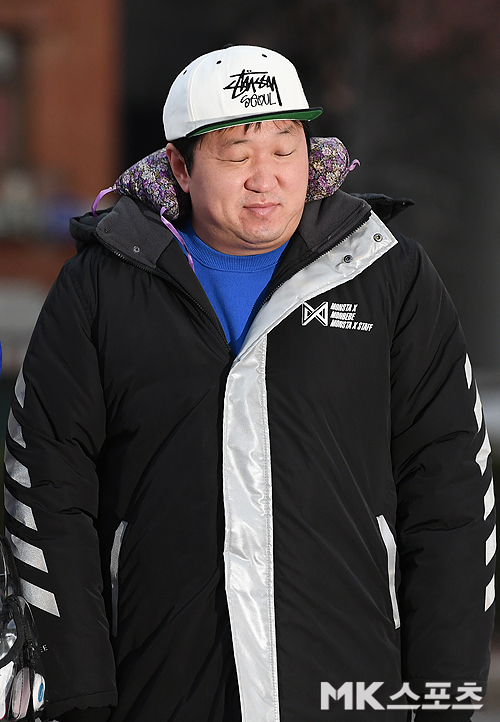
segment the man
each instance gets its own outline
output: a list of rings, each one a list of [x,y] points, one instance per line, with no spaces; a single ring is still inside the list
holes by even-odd
[[[157,168],[164,155],[153,154],[114,184],[124,195],[113,209],[72,222],[80,253],[66,264],[42,311],[16,387],[7,443],[6,518],[27,598],[34,608],[44,652],[49,715],[63,722],[296,722],[326,720],[392,720],[468,721],[485,690],[493,615],[494,519],[489,447],[479,400],[455,311],[435,271],[418,244],[392,234],[364,200],[335,190],[348,169],[337,164],[338,142],[315,141],[309,160],[307,122],[321,111],[308,106],[294,67],[284,57],[263,48],[238,45],[197,58],[174,81],[165,106],[166,152],[176,183]]]

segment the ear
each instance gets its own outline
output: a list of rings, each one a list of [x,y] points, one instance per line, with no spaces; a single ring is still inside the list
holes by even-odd
[[[172,143],[168,143],[166,147],[166,153],[172,169],[172,171],[181,188],[185,193],[189,193],[189,183],[190,179],[183,156],[179,152]]]

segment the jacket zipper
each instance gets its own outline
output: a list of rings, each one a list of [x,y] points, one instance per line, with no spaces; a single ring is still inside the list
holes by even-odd
[[[371,210],[367,216],[363,219],[350,231],[346,235],[342,237],[330,247],[311,260],[307,262],[299,269],[300,271],[306,268],[331,250],[347,240],[351,236],[355,233],[368,221],[371,214]],[[273,287],[271,291],[262,302],[259,309],[269,301],[273,294],[291,278],[298,271],[296,271],[290,275],[287,275],[279,284]]]
[[[99,237],[99,240],[105,248],[121,259],[136,267],[159,277],[169,282],[175,287],[199,309],[209,321],[224,342],[227,349],[234,356],[233,352],[225,336],[215,324],[203,306],[193,297],[179,284],[166,274],[151,268],[134,260],[118,251]],[[323,252],[303,265],[299,270],[302,270],[345,241],[362,227],[368,220],[371,214],[371,210],[354,228]],[[297,271],[291,275],[286,277],[276,286],[274,286],[272,290],[261,303],[257,312],[268,302],[276,290],[285,284]]]

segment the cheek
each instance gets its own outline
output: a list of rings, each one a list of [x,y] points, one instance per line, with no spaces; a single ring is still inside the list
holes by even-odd
[[[308,187],[308,176],[303,172],[297,175],[293,173],[289,179],[288,189],[291,197],[296,205],[304,205]]]
[[[219,178],[199,184],[191,188],[191,197],[193,209],[196,209],[196,214],[199,218],[212,219],[220,222],[226,220],[227,223],[237,214],[240,206],[239,201],[240,195],[238,192],[238,187],[237,182]]]
[[[309,159],[307,153],[305,153],[298,162],[286,170],[284,181],[288,190],[293,197],[299,199],[303,202],[307,193],[309,172]]]
[[[240,180],[234,175],[216,179],[218,183],[211,185],[208,189],[208,197],[216,212],[225,216],[231,216],[241,205],[242,197]]]

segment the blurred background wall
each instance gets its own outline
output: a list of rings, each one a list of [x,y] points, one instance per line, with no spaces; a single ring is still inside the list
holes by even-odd
[[[87,210],[96,187],[110,182],[120,164],[122,150],[123,44],[122,8],[119,0],[84,0],[75,3],[64,0],[0,0],[0,338],[4,354],[3,381],[8,383],[20,366],[33,324],[47,291],[63,263],[73,252],[68,236],[68,216]]]
[[[361,164],[344,183],[344,191],[375,192],[414,199],[416,205],[396,219],[393,227],[420,240],[440,272],[458,308],[479,382],[496,458],[500,458],[500,0],[269,0],[248,5],[230,0],[192,0],[184,3],[151,0],[0,0],[0,337],[5,357],[0,386],[0,427],[3,434],[11,390],[41,304],[63,261],[75,252],[67,231],[68,217],[87,211],[98,192],[111,184],[126,167],[165,144],[161,116],[166,93],[177,73],[196,56],[230,43],[264,44],[284,54],[297,64],[310,104],[324,106],[324,114],[312,124],[313,135],[337,135]]]

